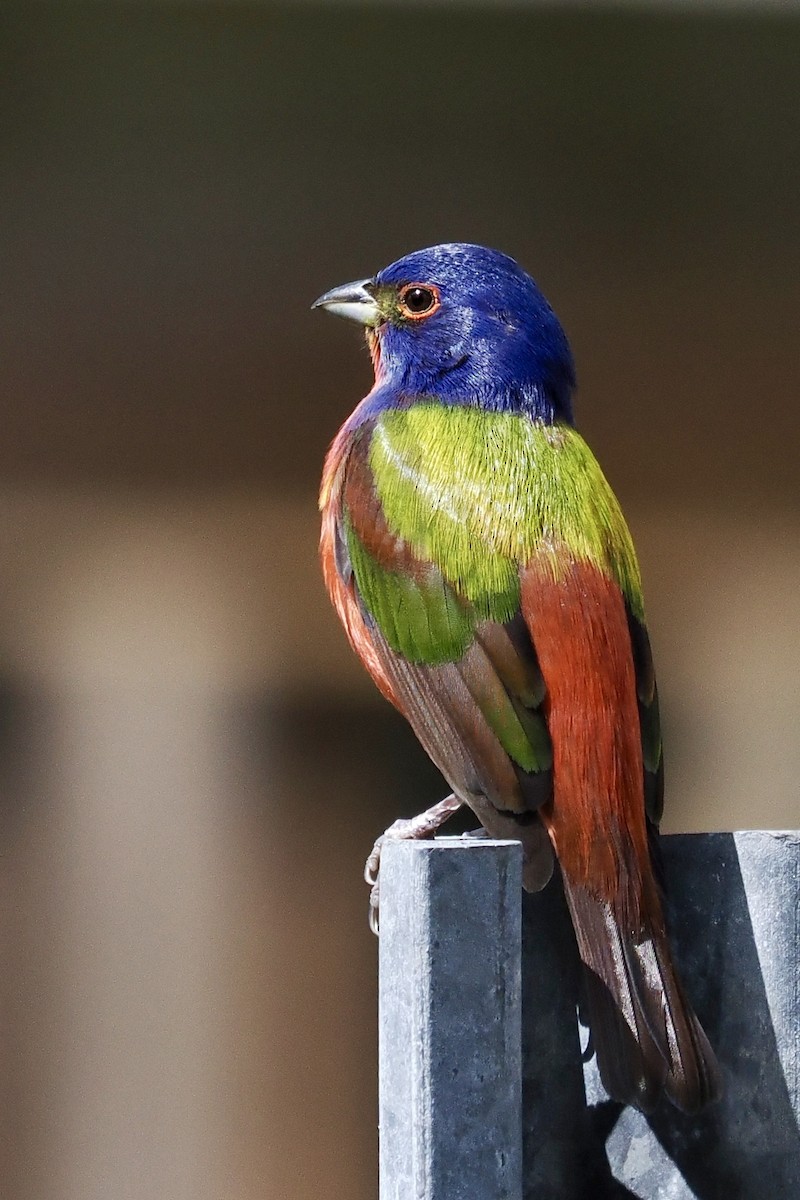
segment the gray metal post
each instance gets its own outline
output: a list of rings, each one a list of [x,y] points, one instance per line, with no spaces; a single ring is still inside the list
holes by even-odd
[[[605,1200],[624,1196],[652,1200],[788,1200],[800,1195],[800,1115],[798,1069],[800,1048],[800,835],[759,831],[734,834],[675,835],[661,838],[670,924],[676,957],[688,994],[720,1059],[726,1091],[721,1102],[697,1116],[683,1115],[665,1101],[649,1117],[610,1101],[603,1089],[592,1057],[582,1070],[574,1004],[580,995],[574,941],[558,881],[539,895],[526,897],[523,908],[523,1050],[524,1054],[525,1200]]]
[[[661,839],[675,953],[686,988],[719,1058],[726,1088],[722,1101],[698,1116],[683,1115],[665,1102],[649,1117],[613,1102],[604,1093],[592,1059],[583,1066],[576,1008],[580,995],[577,953],[558,878],[541,894],[524,898],[522,940],[522,1118],[520,1123],[519,1036],[519,859],[509,844],[440,839],[433,843],[388,845],[382,867],[381,948],[381,1200],[493,1200],[520,1196],[519,1124],[524,1128],[522,1196],[527,1200],[719,1200],[794,1200],[800,1187],[800,833],[755,832],[678,836]]]
[[[631,1110],[622,1111],[613,1128],[607,1114],[603,1122],[607,1154],[614,1177],[635,1196],[690,1200],[721,1197],[729,1200],[792,1200],[800,1195],[800,832],[747,831],[734,834],[682,835],[664,838],[664,859],[676,953],[689,994],[720,1060],[726,1090],[721,1102],[697,1117],[683,1116],[666,1104],[648,1118]],[[595,1078],[589,1099],[599,1100]]]
[[[387,842],[381,858],[379,1026],[380,1200],[521,1200],[522,1169],[520,975],[521,933],[521,849],[517,843],[440,838],[433,842]]]

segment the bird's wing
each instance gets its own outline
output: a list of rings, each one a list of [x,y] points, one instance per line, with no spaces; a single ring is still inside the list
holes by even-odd
[[[474,604],[456,573],[391,527],[377,481],[382,468],[375,455],[375,429],[366,429],[344,447],[334,446],[323,490],[323,566],[327,584],[354,647],[381,689],[408,719],[420,741],[458,795],[467,801],[493,836],[522,838],[525,848],[525,881],[527,888],[543,887],[552,869],[552,852],[536,812],[552,798],[552,753],[543,706],[545,692],[532,644],[519,610],[516,569],[506,571],[508,590],[517,591],[490,604]],[[426,516],[422,487],[420,519],[435,522],[435,505]]]
[[[644,792],[647,816],[654,827],[658,828],[663,812],[663,761],[658,694],[649,637],[644,621],[633,614],[628,607],[627,613],[636,680],[637,704],[641,734],[644,780]]]

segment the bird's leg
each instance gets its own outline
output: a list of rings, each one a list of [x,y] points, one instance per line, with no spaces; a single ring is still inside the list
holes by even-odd
[[[421,840],[430,836],[451,816],[462,806],[463,802],[452,793],[444,799],[422,813],[412,818],[396,820],[376,841],[365,865],[364,878],[371,888],[369,918],[370,926],[374,933],[378,934],[379,879],[380,859],[383,846],[387,840]]]
[[[386,840],[422,840],[439,829],[441,825],[461,807],[463,802],[453,793],[427,810],[409,819],[398,819],[377,839],[365,864],[364,877],[367,883],[374,887],[378,878],[381,850]]]

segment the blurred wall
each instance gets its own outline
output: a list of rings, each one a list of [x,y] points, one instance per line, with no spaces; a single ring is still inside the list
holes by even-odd
[[[169,1200],[375,1194],[374,945],[366,927],[361,862],[387,821],[440,795],[442,782],[351,658],[322,591],[316,564],[316,485],[325,444],[369,383],[369,363],[354,330],[307,311],[322,289],[370,273],[410,249],[444,239],[479,240],[511,252],[534,272],[565,323],[579,364],[578,418],[628,512],[640,552],[666,719],[669,829],[799,825],[797,720],[800,512],[797,487],[800,271],[798,97],[799,18],[770,15],[257,7],[7,3],[0,14],[0,310],[3,435],[0,439],[0,782],[3,790],[0,949],[0,1191],[11,1200]]]

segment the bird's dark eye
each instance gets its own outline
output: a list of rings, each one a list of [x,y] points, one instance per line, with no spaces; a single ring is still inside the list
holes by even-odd
[[[398,295],[398,304],[401,314],[407,318],[416,320],[432,315],[440,306],[440,297],[438,288],[433,285],[417,283],[410,283],[402,287]]]

